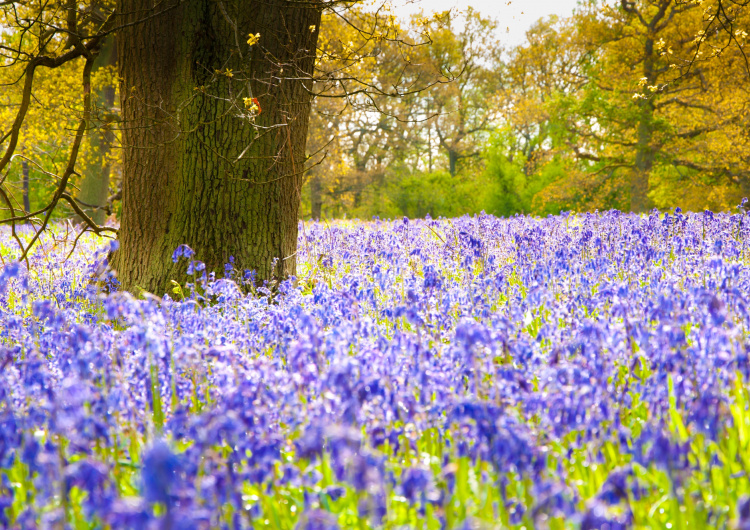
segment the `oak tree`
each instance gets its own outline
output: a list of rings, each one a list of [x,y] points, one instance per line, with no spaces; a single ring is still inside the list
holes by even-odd
[[[3,66],[21,71],[14,117],[0,134],[0,175],[7,174],[15,157],[38,83],[37,70],[77,65],[84,97],[76,104],[76,131],[66,146],[69,154],[62,170],[47,171],[56,185],[48,201],[34,212],[20,211],[8,182],[0,181],[0,196],[9,212],[4,223],[36,222],[33,238],[19,242],[21,259],[25,258],[63,202],[83,221],[85,231],[117,233],[120,245],[112,260],[124,288],[135,291],[167,292],[171,280],[183,276],[187,265],[172,258],[177,247],[186,243],[210,271],[220,271],[231,259],[238,270],[255,270],[258,281],[286,278],[295,272],[300,188],[306,171],[314,161],[305,148],[311,103],[316,93],[335,92],[334,96],[378,108],[371,95],[399,98],[415,92],[422,83],[403,88],[398,80],[389,87],[358,78],[352,70],[367,54],[373,43],[400,43],[392,15],[379,10],[369,25],[347,20],[364,48],[344,51],[340,69],[316,69],[321,18],[326,10],[341,18],[354,3],[340,0],[268,0],[253,2],[236,0],[94,0],[86,2],[43,0],[36,2],[0,2],[6,28],[2,38]],[[120,229],[100,225],[108,175],[112,172],[111,152],[118,141],[122,148],[122,208]],[[105,84],[99,94],[91,88],[100,54],[112,65],[113,35],[116,39],[120,105],[115,109],[112,86]],[[98,149],[88,176],[99,172],[98,187],[88,184],[79,155],[88,143]],[[77,184],[84,184],[83,193],[74,193]]]

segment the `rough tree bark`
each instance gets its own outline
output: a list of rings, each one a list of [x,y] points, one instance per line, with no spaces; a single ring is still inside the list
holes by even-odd
[[[299,200],[311,99],[310,92],[321,11],[319,2],[224,0],[117,0],[123,28],[118,35],[124,142],[123,207],[118,250],[112,262],[125,289],[165,293],[172,279],[180,279],[186,265],[173,263],[171,257],[177,245],[188,244],[208,269],[221,271],[232,255],[237,269],[255,269],[259,280],[295,274]],[[244,98],[258,98],[262,111],[253,121],[248,115]],[[248,35],[261,34],[259,43],[247,45]],[[168,11],[154,17],[155,10]]]

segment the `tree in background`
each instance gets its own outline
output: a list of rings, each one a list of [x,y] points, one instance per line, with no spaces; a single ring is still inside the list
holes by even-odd
[[[114,191],[121,178],[111,178],[121,170],[121,151],[118,142],[116,125],[119,120],[119,110],[116,106],[117,84],[117,50],[114,36],[110,36],[105,41],[92,67],[93,98],[92,105],[92,114],[87,138],[88,142],[87,156],[83,157],[80,171],[82,176],[76,198],[86,214],[98,225],[104,225],[107,214],[112,214],[113,199],[119,198],[119,193]]]
[[[83,211],[70,192],[80,174],[76,169],[80,153],[85,150],[84,138],[91,121],[92,67],[114,19],[106,14],[106,2],[94,2],[80,13],[74,1],[39,3],[0,2],[1,24],[5,29],[0,36],[0,75],[6,86],[4,93],[5,105],[0,121],[0,147],[0,200],[6,212],[2,221],[11,224],[12,232],[20,248],[18,259],[25,259],[33,245],[44,232],[54,214],[59,214],[58,205],[65,202],[88,223],[90,229],[98,233],[115,230],[96,225]],[[30,195],[31,172],[51,178],[50,193],[37,209]],[[34,222],[38,228],[30,241],[24,242],[17,235],[15,228],[18,222]],[[14,169],[23,174],[23,208],[20,208],[12,174]],[[72,90],[73,82],[80,86],[78,90]]]
[[[694,64],[701,61],[710,61],[714,59],[722,59],[732,62],[739,62],[746,72],[750,74],[750,57],[746,50],[748,40],[750,24],[750,0],[704,0],[699,3],[703,10],[703,28],[699,30],[695,37],[696,45],[695,54],[683,59],[683,64],[689,71]],[[707,48],[709,53],[704,53]]]
[[[565,117],[554,111],[558,98],[580,91],[586,82],[585,70],[588,57],[585,49],[576,38],[576,27],[571,19],[561,19],[555,16],[538,21],[527,33],[527,44],[510,50],[507,60],[502,91],[498,101],[502,124],[496,128],[485,148],[486,174],[499,185],[490,208],[500,215],[511,215],[515,213],[557,213],[564,204],[540,200],[540,192],[553,183],[564,178],[575,167],[570,163],[569,148],[561,139],[561,131],[564,127]]]
[[[733,89],[730,104],[741,119],[734,120],[731,137],[722,142],[723,152],[717,154],[721,159],[721,166],[717,170],[739,189],[742,197],[750,197],[750,153],[747,148],[750,143],[750,121],[747,107],[750,96],[747,88],[750,81],[750,59],[747,51],[750,23],[750,0],[704,0],[701,4],[703,24],[694,37],[695,47],[688,54],[677,58],[677,63],[680,67],[682,75],[689,75],[696,69],[706,69],[723,72],[724,78]],[[710,153],[695,165],[695,170],[707,172],[705,159],[714,153]],[[719,96],[722,104],[727,104],[726,86],[722,84]]]
[[[12,204],[28,214],[48,203],[48,198],[55,190],[60,167],[65,161],[74,138],[70,131],[75,129],[81,115],[81,78],[85,62],[73,59],[52,68],[36,68],[34,75],[34,84],[26,113],[19,131],[18,147],[7,166],[5,181]],[[111,37],[98,49],[93,50],[94,60],[90,78],[93,95],[87,133],[81,142],[76,162],[77,171],[72,174],[69,181],[71,196],[75,197],[86,214],[99,224],[103,223],[106,211],[111,210],[109,190],[109,168],[118,166],[118,150],[111,150],[110,145],[116,142],[115,130],[105,125],[116,119],[115,98],[116,70],[116,51]],[[28,53],[34,31],[30,31],[23,48],[16,34],[5,32],[2,36],[5,48],[4,60],[0,64],[0,81],[4,85],[3,102],[0,106],[0,130],[11,131],[24,95],[24,85],[18,82],[23,79],[27,63],[13,54],[12,50]],[[11,27],[23,17],[32,13],[27,6],[19,5],[15,10],[7,9],[1,12],[3,27]],[[55,209],[54,216],[70,217],[72,211],[70,206]],[[54,36],[47,45],[48,54],[55,43]],[[5,204],[3,211],[6,218],[12,214]],[[107,133],[96,133],[103,127]]]
[[[455,176],[459,170],[459,161],[479,158],[482,142],[496,121],[494,97],[501,89],[504,63],[502,59],[503,49],[497,38],[497,22],[484,16],[470,7],[461,15],[460,29],[456,28],[458,18],[449,11],[430,19],[425,26],[431,37],[433,43],[421,49],[419,60],[423,68],[456,77],[456,82],[437,86],[426,92],[419,102],[427,124],[428,157],[432,156],[433,132],[437,148],[447,156],[447,169],[451,176]]]
[[[693,204],[686,205],[695,208],[710,206],[716,207],[723,202],[720,194],[707,193],[725,187],[728,167],[726,163],[735,158],[732,153],[747,152],[748,144],[738,133],[744,119],[747,98],[732,70],[718,64],[689,70],[680,66],[677,56],[698,52],[695,37],[701,27],[701,11],[696,5],[674,4],[664,1],[652,16],[651,23],[659,34],[653,36],[648,31],[636,37],[642,45],[643,74],[638,81],[631,79],[637,88],[630,97],[636,104],[636,134],[633,138],[635,155],[632,159],[631,202],[636,198],[636,212],[655,205],[663,207],[688,200]],[[623,8],[628,23],[641,27],[644,16],[638,4]],[[690,185],[693,197],[678,193],[661,200],[659,187],[666,179],[670,191],[686,190]],[[713,204],[702,203],[707,197]]]
[[[353,9],[344,14],[331,12],[325,15],[320,45],[316,90],[317,96],[312,116],[309,138],[312,152],[325,152],[325,158],[309,172],[311,213],[313,218],[320,218],[325,194],[327,214],[336,216],[360,207],[364,201],[378,202],[367,193],[383,183],[388,168],[404,163],[411,155],[415,129],[409,126],[418,120],[415,101],[430,87],[441,80],[438,74],[422,71],[413,59],[416,49],[430,44],[424,33],[408,33],[386,12],[368,12],[361,9]],[[373,28],[383,24],[384,19],[391,36],[401,35],[399,39],[375,37],[357,30],[362,27]],[[339,80],[338,73],[344,71],[369,87],[368,91],[351,91],[345,82]]]
[[[379,87],[380,93],[339,102],[334,91],[316,99],[310,131],[310,144],[322,148],[325,144],[328,156],[322,164],[312,169],[305,195],[311,217],[350,215],[460,215],[468,208],[480,210],[486,203],[476,200],[487,188],[472,175],[478,166],[483,143],[493,126],[494,112],[493,95],[499,92],[502,72],[501,47],[496,40],[494,22],[469,9],[464,16],[466,25],[460,27],[451,11],[430,16],[415,16],[399,30],[412,45],[383,42],[371,45],[357,75]],[[321,50],[331,49],[341,57],[341,48],[364,49],[345,21],[327,23],[321,38]],[[377,13],[354,11],[350,14],[362,20],[378,17]],[[398,83],[409,88],[395,99],[389,92]],[[328,61],[319,61],[319,65],[335,70],[341,67]],[[467,171],[465,176],[459,176],[463,161]]]
[[[682,207],[723,209],[750,191],[748,148],[748,61],[744,51],[748,13],[745,0],[706,0],[700,4],[671,0],[624,1],[617,4],[582,3],[573,17],[540,21],[528,32],[528,44],[505,51],[497,41],[494,23],[473,10],[416,17],[400,24],[385,4],[374,11],[334,1],[293,4],[275,0],[250,13],[240,1],[168,0],[155,8],[143,0],[67,2],[0,3],[2,18],[0,81],[7,86],[0,96],[0,194],[6,222],[32,222],[42,230],[54,216],[76,216],[88,231],[116,231],[101,224],[118,195],[118,182],[123,174],[122,249],[114,258],[125,286],[163,292],[187,267],[171,260],[174,247],[186,241],[211,270],[220,270],[231,255],[239,268],[256,270],[260,279],[280,278],[293,272],[298,217],[458,215],[475,212],[548,214],[564,209]],[[114,58],[118,55],[122,111],[116,103]],[[42,231],[21,246],[24,257]]]
[[[734,200],[736,194],[727,179],[728,174],[744,171],[738,154],[747,152],[746,141],[741,135],[746,97],[731,68],[706,65],[689,71],[678,61],[679,56],[696,51],[695,37],[701,26],[701,10],[694,4],[660,0],[625,3],[616,7],[591,4],[580,7],[578,12],[562,26],[553,29],[558,38],[567,38],[567,46],[573,53],[577,81],[567,86],[559,86],[535,115],[544,116],[550,125],[551,136],[544,140],[564,163],[565,173],[536,193],[536,211],[549,205],[588,209],[611,207],[643,211],[654,205],[662,207],[679,203],[693,208],[722,207]],[[565,80],[571,69],[533,51],[533,38],[526,49],[540,59],[551,78]],[[515,126],[516,138],[523,137],[523,132]],[[540,89],[550,83],[539,82]],[[521,100],[529,101],[522,93]]]

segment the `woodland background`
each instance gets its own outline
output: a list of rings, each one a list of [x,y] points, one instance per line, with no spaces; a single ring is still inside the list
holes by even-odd
[[[375,14],[359,7],[349,11],[346,18],[328,12],[320,28],[318,63],[326,72],[348,72],[352,79],[382,87],[392,84],[397,94],[363,92],[352,97],[341,76],[314,101],[307,145],[309,168],[301,194],[301,218],[455,216],[483,211],[503,216],[556,214],[563,210],[590,211],[597,209],[646,210],[651,208],[720,211],[733,207],[750,194],[750,70],[741,45],[747,40],[748,10],[737,10],[732,32],[703,33],[710,10],[701,2],[687,1],[657,18],[659,1],[635,16],[621,6],[585,0],[571,17],[540,19],[527,34],[527,44],[506,48],[498,37],[498,23],[472,9],[419,16],[403,21],[386,11],[391,29],[403,37],[399,42],[361,31]],[[40,72],[31,110],[24,124],[21,143],[5,180],[15,191],[18,208],[29,212],[41,207],[54,190],[81,112],[80,64],[75,62]],[[116,44],[113,39],[100,54],[93,71],[95,102],[94,120],[72,181],[78,199],[98,223],[117,215],[121,174]],[[0,71],[0,130],[8,130],[20,98],[22,67],[7,63]],[[647,186],[647,199],[636,204],[631,198],[635,181]],[[73,215],[62,206],[54,214],[60,218]],[[423,79],[439,80],[425,90]]]

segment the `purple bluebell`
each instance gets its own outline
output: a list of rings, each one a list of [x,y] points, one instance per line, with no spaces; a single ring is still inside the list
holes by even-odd
[[[144,497],[148,502],[157,503],[171,504],[171,496],[175,494],[179,483],[178,473],[180,469],[179,459],[165,441],[159,439],[147,449],[143,456],[141,475],[144,489]]]

